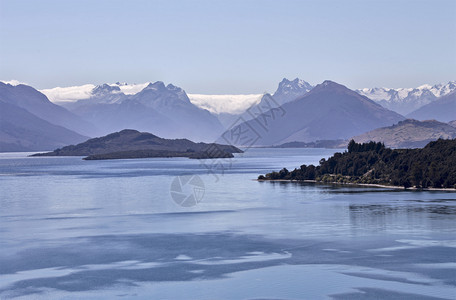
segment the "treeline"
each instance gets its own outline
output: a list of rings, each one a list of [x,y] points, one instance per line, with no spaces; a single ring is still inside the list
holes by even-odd
[[[396,186],[424,188],[456,188],[456,140],[446,140],[441,139],[427,144],[423,149],[394,149],[386,148],[383,143],[372,142],[360,144],[351,140],[346,151],[342,153],[336,153],[328,159],[321,159],[318,166],[310,165],[303,165],[298,169],[289,171],[285,168],[278,172],[274,172],[259,176],[258,180],[315,180],[319,182],[356,183],[391,185]]]

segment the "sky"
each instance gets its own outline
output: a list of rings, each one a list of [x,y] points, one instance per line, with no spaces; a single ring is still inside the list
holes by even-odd
[[[244,94],[273,92],[282,78],[300,78],[314,84],[330,79],[352,88],[379,87],[416,87],[425,83],[434,84],[456,79],[456,0],[407,1],[403,0],[385,1],[362,0],[356,1],[298,1],[286,0],[174,1],[58,0],[0,0],[0,80],[15,79],[41,89],[63,86],[120,82],[139,83],[158,80],[180,86],[189,93],[210,94]]]

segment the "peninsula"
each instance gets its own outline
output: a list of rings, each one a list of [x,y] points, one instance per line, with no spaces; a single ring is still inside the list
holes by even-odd
[[[365,184],[422,188],[435,188],[456,189],[456,139],[448,140],[441,139],[428,143],[424,148],[416,149],[392,149],[385,147],[383,143],[378,142],[360,143],[351,140],[346,151],[342,153],[336,153],[328,159],[321,159],[318,166],[310,165],[304,165],[290,172],[284,168],[278,172],[273,172],[259,176],[257,180],[281,180],[310,181],[330,183]]]

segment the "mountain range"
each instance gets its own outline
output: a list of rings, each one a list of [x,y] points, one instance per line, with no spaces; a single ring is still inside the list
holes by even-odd
[[[12,85],[0,82],[0,99],[2,107],[0,128],[2,151],[19,151],[48,150],[67,144],[79,142],[88,137],[100,136],[127,128],[150,132],[168,138],[189,138],[193,140],[211,142],[217,140],[238,145],[273,145],[295,143],[312,143],[316,141],[346,139],[380,127],[390,126],[406,118],[378,104],[393,103],[427,103],[406,116],[417,120],[435,119],[446,122],[456,119],[455,111],[456,105],[454,82],[432,86],[425,85],[415,89],[366,89],[354,91],[332,81],[326,81],[314,87],[301,79],[288,80],[284,77],[273,94],[253,95],[221,95],[215,98],[196,96],[192,101],[182,88],[161,82],[138,84],[117,83],[41,90],[60,105],[51,102],[44,94],[29,86],[21,84]],[[230,136],[233,130],[249,129],[252,133],[249,141],[240,141]],[[229,110],[222,102],[227,99],[236,105]],[[215,105],[209,99],[218,99]],[[364,96],[369,94],[375,101]]]
[[[407,115],[423,106],[432,102],[443,96],[447,95],[456,90],[456,81],[451,81],[432,85],[427,84],[414,88],[388,88],[380,87],[358,89],[355,91],[387,108],[403,115]],[[237,115],[241,114],[251,107],[258,104],[263,94],[234,95],[211,95],[189,94],[190,101],[199,108],[205,109],[217,116],[222,123],[228,124],[227,120],[232,121]],[[61,88],[56,88],[41,90],[49,99],[55,103],[66,105],[72,102],[82,99],[87,99],[91,97],[96,86],[87,83],[86,85]],[[275,93],[271,94],[279,105],[296,99],[312,89],[314,86],[303,80],[298,78],[291,80],[284,78],[280,83]],[[108,85],[119,89],[124,95],[133,95],[139,92],[151,83],[134,84],[118,83]],[[439,119],[438,115],[432,118]]]
[[[274,108],[260,114],[252,120],[238,124],[223,134],[222,138],[236,145],[276,145],[294,141],[309,142],[320,140],[328,140],[345,139],[379,127],[389,126],[405,119],[403,116],[387,109],[360,94],[332,81],[326,81],[318,85],[301,97],[285,104],[278,108]]]
[[[432,102],[438,98],[449,94],[456,91],[456,81],[451,81],[445,84],[440,83],[432,86],[427,84],[414,88],[400,88],[396,89],[388,88],[367,88],[356,90],[359,93],[375,101],[385,107],[404,115],[409,114],[423,106]]]

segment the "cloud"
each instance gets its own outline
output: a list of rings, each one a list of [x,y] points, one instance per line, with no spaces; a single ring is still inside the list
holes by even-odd
[[[147,83],[135,84],[118,83],[112,84],[108,84],[111,86],[118,86],[123,93],[127,95],[130,95],[135,94],[143,90],[150,82],[145,82]]]
[[[92,90],[97,86],[92,84],[85,84],[87,85],[64,87],[57,87],[49,89],[39,90],[48,97],[50,101],[55,102],[74,102],[83,99],[87,99],[92,96]],[[117,86],[120,88],[121,92],[127,95],[135,94],[139,92],[147,86],[149,82],[145,83],[139,84],[132,84],[120,83],[108,84],[111,86]]]
[[[209,111],[216,114],[224,113],[239,114],[244,112],[251,106],[259,103],[263,94],[250,94],[228,95],[215,95],[193,94],[187,94],[193,104],[201,108],[207,109]]]
[[[81,99],[85,99],[90,98],[93,88],[96,86],[92,84],[88,84],[80,86],[61,87],[39,90],[47,96],[50,101],[55,102],[73,102]]]

